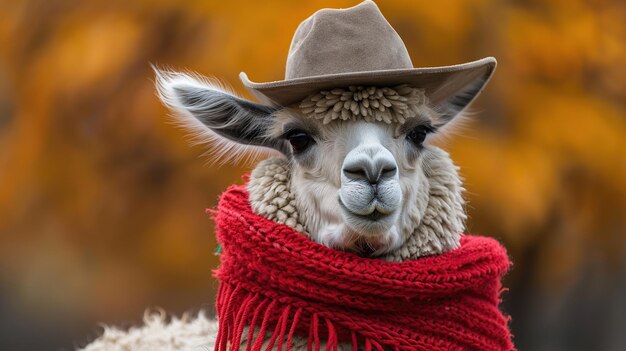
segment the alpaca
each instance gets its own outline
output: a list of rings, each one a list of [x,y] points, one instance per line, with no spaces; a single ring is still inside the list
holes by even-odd
[[[477,77],[453,96],[436,104],[429,103],[421,90],[405,87],[385,88],[384,101],[404,101],[403,107],[408,112],[403,115],[385,114],[387,120],[369,120],[351,117],[324,118],[328,110],[316,108],[314,104],[333,106],[333,96],[352,95],[355,102],[359,93],[369,90],[375,94],[376,87],[350,87],[355,91],[336,89],[286,107],[252,102],[241,98],[218,82],[190,74],[157,70],[156,81],[159,97],[175,114],[177,123],[193,132],[197,140],[213,142],[216,158],[267,151],[278,155],[261,162],[252,173],[249,186],[251,204],[255,212],[275,221],[289,225],[320,244],[336,249],[392,261],[401,261],[445,252],[457,248],[466,218],[458,169],[444,151],[429,142],[432,137],[449,129],[467,103],[484,83],[485,76]],[[268,190],[267,182],[275,182],[276,169],[281,169],[284,185],[281,189],[282,194]]]
[[[328,115],[328,109],[310,108],[316,105],[332,106],[333,96],[349,95],[356,101],[356,92],[369,91],[376,94],[376,87],[353,87],[320,93],[292,106],[282,107],[270,104],[259,104],[239,97],[219,82],[195,75],[155,69],[159,98],[174,111],[177,122],[194,133],[198,140],[214,143],[217,157],[232,157],[234,153],[242,154],[268,151],[276,155],[259,163],[252,172],[248,186],[251,206],[256,213],[274,221],[288,225],[322,245],[377,259],[400,261],[415,259],[423,256],[440,254],[458,248],[466,217],[462,195],[463,188],[457,169],[447,153],[430,143],[431,138],[448,130],[484,81],[477,77],[452,97],[437,104],[430,103],[420,90],[403,86],[386,89],[382,95],[393,101],[395,95],[410,106],[399,106],[409,113],[394,115],[392,111],[383,118],[367,120],[350,115]],[[292,345],[294,350],[306,350],[307,338],[295,338]],[[213,350],[215,341],[213,335],[208,343],[197,350]],[[339,344],[339,350],[351,350],[353,345]]]

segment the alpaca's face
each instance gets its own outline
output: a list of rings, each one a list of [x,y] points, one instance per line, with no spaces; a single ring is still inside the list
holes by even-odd
[[[422,169],[425,137],[434,129],[428,116],[413,119],[403,124],[370,123],[362,121],[334,121],[327,124],[305,117],[296,109],[286,109],[275,113],[272,138],[286,140],[288,147],[287,155],[292,161],[292,188],[302,220],[314,240],[329,247],[358,252],[367,255],[379,255],[392,250],[403,244],[405,238],[413,229],[414,221],[408,220],[408,216],[422,216],[428,197],[428,181]]]
[[[200,141],[213,141],[217,156],[232,159],[245,152],[271,149],[279,151],[292,162],[292,192],[295,196],[301,221],[315,241],[334,248],[355,251],[365,255],[380,255],[401,246],[420,221],[428,203],[430,183],[427,174],[430,149],[424,142],[430,133],[436,131],[453,119],[482,86],[482,82],[470,82],[466,89],[431,108],[424,105],[421,114],[402,123],[392,123],[336,120],[326,124],[319,120],[305,117],[298,108],[281,108],[259,104],[240,98],[215,82],[179,73],[157,71],[157,85],[160,98],[179,115],[181,124],[195,131]]]

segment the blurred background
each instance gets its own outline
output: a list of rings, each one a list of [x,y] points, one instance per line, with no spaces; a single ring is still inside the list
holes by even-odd
[[[256,81],[282,80],[290,39],[298,24],[320,7],[353,7],[359,0],[308,1],[40,0],[0,1],[0,350],[72,350],[99,335],[99,323],[127,326],[139,322],[145,309],[158,306],[174,314],[211,308],[217,284],[210,272],[216,266],[214,228],[203,209],[215,206],[219,194],[250,168],[245,165],[210,166],[202,155],[207,148],[190,146],[184,132],[167,123],[167,112],[156,99],[150,63],[188,69],[225,80],[246,97],[236,75],[244,69]],[[504,283],[511,289],[502,296],[520,350],[626,350],[626,66],[626,2],[601,0],[509,1],[483,0],[383,1],[378,5],[404,40],[416,66],[449,65],[494,55],[500,61],[495,77],[473,108],[478,113],[463,132],[445,143],[466,179],[470,233],[493,236],[505,244],[515,264]]]

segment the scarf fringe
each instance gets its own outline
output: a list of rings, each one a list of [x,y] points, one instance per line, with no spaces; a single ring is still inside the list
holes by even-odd
[[[457,350],[459,345],[454,342],[469,342],[479,349],[491,349],[488,341],[469,335],[455,335],[454,328],[472,327],[476,328],[480,324],[487,323],[489,318],[504,318],[504,316],[491,316],[488,310],[483,311],[484,316],[479,316],[473,320],[474,326],[449,324],[441,330],[428,323],[422,325],[423,330],[435,334],[448,334],[447,341],[436,346],[416,340],[410,345],[396,341],[393,333],[387,334],[386,338],[377,340],[366,335],[375,333],[371,326],[353,321],[356,331],[345,324],[338,326],[330,319],[315,312],[305,311],[303,307],[297,307],[293,313],[294,306],[287,304],[280,306],[278,300],[255,293],[249,292],[239,286],[221,282],[218,291],[216,305],[220,326],[217,333],[215,351],[240,350],[245,345],[245,351],[293,350],[294,336],[304,336],[308,330],[307,351],[322,351],[322,341],[327,342],[323,350],[338,351],[340,338],[337,328],[341,327],[347,340],[351,340],[352,351],[383,351],[387,350],[402,351],[418,349],[423,350]],[[480,309],[479,305],[469,307]],[[409,322],[398,319],[404,324]],[[506,324],[509,318],[501,322]]]
[[[307,351],[320,351],[325,341],[324,351],[339,351],[339,336],[335,324],[329,319],[322,316],[318,313],[313,313],[308,321],[302,320],[303,308],[299,307],[292,314],[292,305],[278,306],[279,301],[264,297],[257,293],[251,294],[240,294],[242,289],[222,283],[219,288],[216,306],[220,324],[215,345],[215,351],[240,350],[244,345],[246,351],[292,351],[294,337],[300,331],[308,329]],[[353,351],[359,351],[359,344],[364,345],[364,351],[385,351],[383,345],[373,339],[350,330]],[[395,351],[400,351],[399,345],[385,345],[391,347]],[[271,321],[275,315],[280,315],[275,323]],[[240,306],[236,316],[233,312],[236,306]],[[247,326],[247,335],[243,335]]]

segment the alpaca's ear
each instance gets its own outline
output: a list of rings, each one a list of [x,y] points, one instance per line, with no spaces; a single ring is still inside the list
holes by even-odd
[[[450,122],[463,112],[470,104],[482,91],[492,75],[495,68],[495,59],[479,68],[463,72],[459,72],[453,75],[432,94],[429,99],[431,103],[438,113],[439,117],[435,123],[435,127],[440,127],[445,125]]]
[[[247,147],[268,148],[284,152],[285,145],[284,141],[270,137],[269,132],[273,124],[276,108],[252,102],[237,96],[218,81],[183,73],[163,71],[155,68],[157,89],[160,98],[168,107],[176,112],[177,122],[194,133],[198,141],[212,141],[218,143],[217,156],[236,149],[236,153],[245,152]]]

